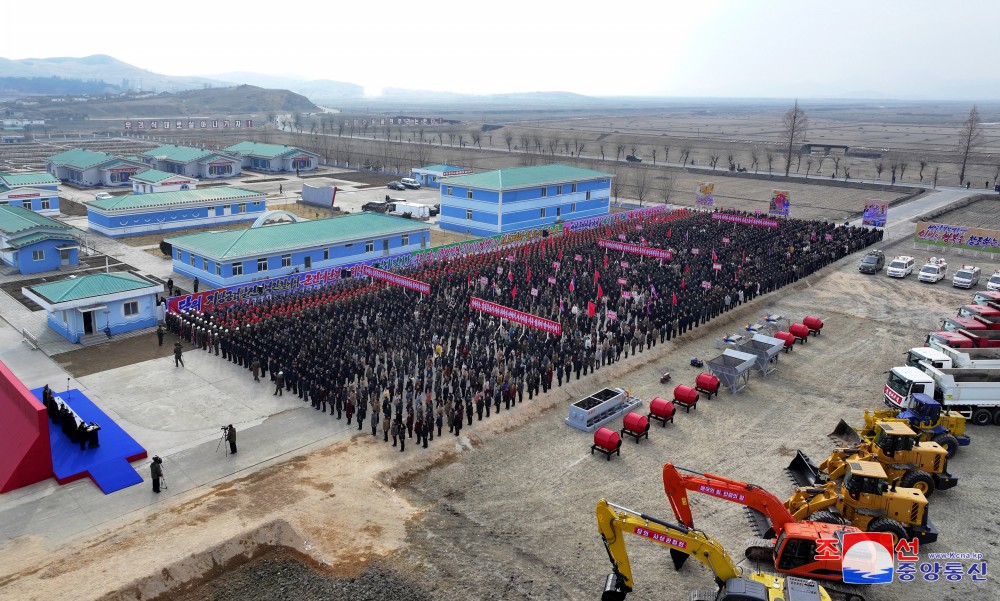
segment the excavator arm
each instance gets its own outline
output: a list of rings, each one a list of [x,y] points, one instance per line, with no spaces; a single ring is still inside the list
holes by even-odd
[[[743,505],[764,516],[770,524],[770,528],[758,528],[760,535],[770,538],[774,531],[781,531],[788,523],[796,521],[783,502],[771,493],[756,485],[729,479],[718,475],[697,472],[683,468],[677,468],[671,463],[666,463],[663,468],[663,479],[664,489],[676,518],[689,528],[694,526],[686,491],[698,492]],[[678,469],[689,473],[683,475],[679,473]]]
[[[679,569],[690,555],[708,567],[713,573],[717,584],[722,587],[728,579],[740,577],[742,573],[719,542],[699,531],[680,525],[675,525],[609,502],[602,499],[597,503],[596,516],[599,530],[612,565],[612,571],[602,601],[622,601],[632,589],[634,582],[624,539],[624,534],[632,534],[652,541],[670,550],[675,569]]]

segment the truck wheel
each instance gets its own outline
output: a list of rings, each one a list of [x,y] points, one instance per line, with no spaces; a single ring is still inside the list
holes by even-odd
[[[925,497],[929,498],[935,490],[934,481],[930,474],[922,470],[910,470],[904,474],[900,481],[900,485],[905,488],[915,488],[924,494]]]
[[[993,424],[996,425],[1000,426],[1000,408],[998,408],[993,410]]]
[[[985,426],[991,424],[993,421],[993,415],[991,411],[987,409],[981,408],[973,411],[971,418],[971,422],[975,425],[980,426]]]
[[[808,517],[808,521],[839,525],[848,525],[849,521],[845,518],[830,511],[826,510],[822,510],[814,513]]]
[[[898,540],[907,538],[908,534],[906,528],[899,522],[890,518],[877,518],[869,523],[868,532],[888,532],[892,534],[894,539],[894,545]]]
[[[948,458],[953,458],[958,451],[960,446],[957,438],[953,435],[949,433],[942,433],[933,437],[932,441],[938,444],[942,447],[947,450]]]

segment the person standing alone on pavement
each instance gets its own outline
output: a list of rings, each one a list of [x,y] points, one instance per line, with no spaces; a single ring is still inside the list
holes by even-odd
[[[156,332],[157,337],[158,341],[158,346],[163,346],[164,332],[163,327],[158,325]]]
[[[193,293],[197,293],[199,289],[199,281],[196,277],[193,281]]]
[[[163,460],[157,456],[154,456],[150,466],[152,483],[153,493],[160,493],[160,481],[163,474],[161,465]]]
[[[237,454],[236,435],[236,431],[233,425],[229,423],[226,433],[226,439],[229,444],[231,454]]]
[[[184,366],[184,362],[182,356],[182,346],[180,342],[175,342],[174,349],[175,367],[180,366]]]

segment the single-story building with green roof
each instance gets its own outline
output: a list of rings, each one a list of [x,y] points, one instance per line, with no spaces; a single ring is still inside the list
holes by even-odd
[[[252,169],[260,171],[279,172],[299,172],[315,170],[319,164],[319,155],[293,147],[285,145],[268,144],[250,141],[245,141],[225,148],[225,153],[240,157],[243,169]]]
[[[0,172],[0,206],[14,206],[26,208],[43,215],[59,215],[58,179],[46,172],[37,172],[10,174]]]
[[[162,171],[155,169],[151,169],[131,177],[133,194],[156,193],[195,189],[199,181],[195,178]]]
[[[64,265],[78,265],[78,242],[75,229],[69,226],[22,207],[0,205],[0,259],[5,264],[16,268],[19,273],[26,274],[55,270]]]
[[[126,195],[92,201],[87,204],[88,229],[110,237],[118,237],[138,234],[207,226],[240,221],[252,221],[266,210],[265,194],[259,192],[231,186],[221,186],[212,188]]]
[[[430,242],[429,224],[381,214],[364,212],[318,220],[255,226],[249,229],[199,233],[169,238],[165,241],[173,246],[173,271],[197,279],[207,286],[216,288],[295,273],[337,266],[427,248]]]
[[[71,276],[64,280],[39,284],[22,288],[23,294],[46,310],[49,326],[72,343],[77,343],[85,336],[96,335],[109,337],[127,332],[156,326],[158,322],[157,297],[164,289],[162,285],[128,272],[116,272],[79,276]]]
[[[434,165],[411,169],[411,177],[420,182],[423,187],[440,188],[440,180],[449,177],[474,173],[470,169],[444,164],[436,164]]]
[[[443,229],[484,236],[549,226],[559,222],[605,215],[609,213],[612,174],[566,165],[553,164],[529,167],[519,167],[447,178],[441,185],[441,208],[439,225]]]
[[[88,187],[115,187],[128,186],[132,175],[147,170],[148,166],[138,161],[122,158],[106,153],[76,148],[49,157],[46,162],[46,171],[61,181]]]
[[[141,153],[138,157],[141,161],[155,170],[194,178],[207,179],[214,179],[240,176],[243,158],[223,153],[193,147],[170,145],[164,145]]]

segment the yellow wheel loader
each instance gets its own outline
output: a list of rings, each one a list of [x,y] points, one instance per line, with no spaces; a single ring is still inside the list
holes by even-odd
[[[865,425],[860,428],[854,428],[842,419],[830,436],[851,445],[859,444],[875,436],[875,424],[880,421],[898,421],[907,424],[916,432],[920,442],[936,442],[947,450],[949,458],[955,456],[961,446],[970,445],[970,438],[965,433],[966,419],[960,412],[944,410],[939,402],[923,393],[914,393],[911,398],[910,407],[903,410],[893,408],[871,412],[865,411]]]

